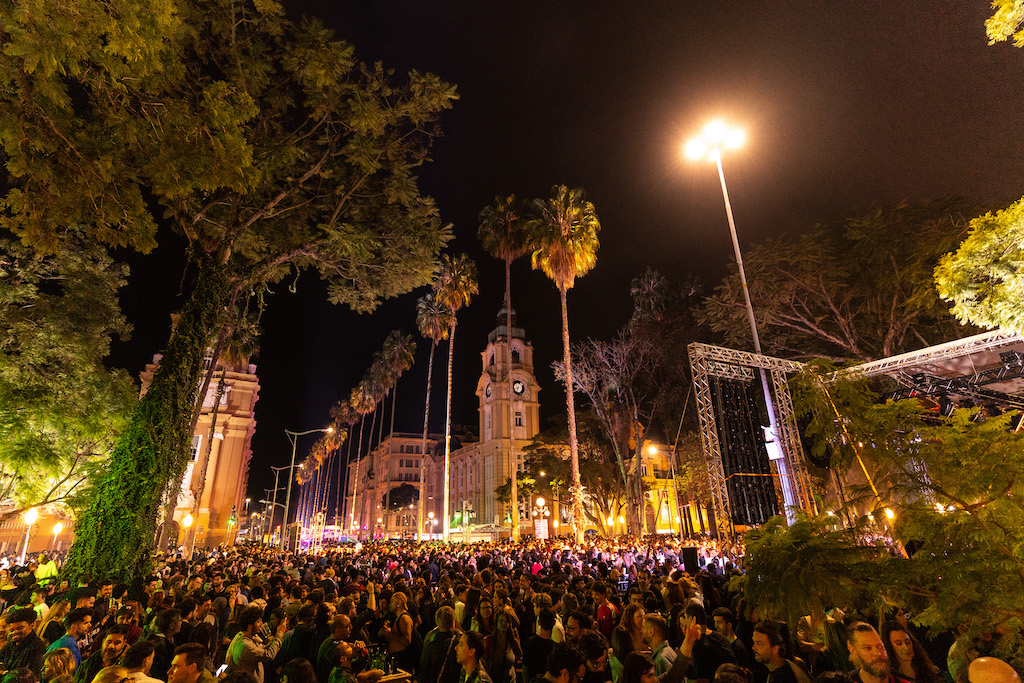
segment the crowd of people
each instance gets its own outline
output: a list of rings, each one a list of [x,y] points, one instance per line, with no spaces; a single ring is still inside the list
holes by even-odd
[[[569,544],[559,540],[465,544],[372,541],[305,555],[252,545],[156,556],[154,573],[125,586],[103,577],[89,577],[75,587],[60,579],[58,561],[44,554],[23,566],[0,561],[0,666],[4,683],[278,683],[370,683],[411,680],[421,683],[895,683],[1009,683],[1020,678],[1006,663],[986,655],[984,644],[949,637],[927,638],[899,611],[880,624],[848,604],[804,616],[792,630],[787,623],[756,619],[758,609],[733,590],[728,580],[743,571],[743,546],[702,538],[685,543],[659,538]]]

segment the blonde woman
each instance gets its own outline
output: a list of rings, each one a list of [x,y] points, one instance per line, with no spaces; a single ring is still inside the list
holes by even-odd
[[[67,631],[63,626],[63,620],[71,610],[71,606],[68,600],[62,599],[53,604],[47,612],[46,617],[40,621],[36,628],[36,633],[48,646],[64,635]]]
[[[66,648],[59,648],[50,652],[46,653],[41,671],[41,683],[48,683],[61,676],[66,675],[73,675],[76,667],[76,663],[73,655],[70,649]]]

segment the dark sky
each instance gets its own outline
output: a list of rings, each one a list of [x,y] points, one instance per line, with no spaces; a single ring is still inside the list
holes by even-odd
[[[1003,44],[988,46],[984,30],[988,1],[908,3],[877,0],[854,2],[498,2],[470,1],[334,2],[287,2],[290,12],[317,15],[353,44],[363,61],[381,60],[400,75],[412,68],[433,72],[458,86],[461,98],[443,119],[444,135],[421,174],[423,192],[436,197],[443,219],[456,225],[452,251],[469,253],[479,265],[482,291],[461,315],[456,345],[455,423],[475,424],[479,355],[503,299],[503,265],[482,253],[475,239],[477,214],[498,192],[537,198],[559,183],[585,188],[603,224],[597,266],[569,295],[572,336],[609,338],[629,317],[629,281],[650,265],[676,281],[693,272],[712,284],[723,275],[732,253],[715,167],[685,162],[679,153],[684,140],[713,116],[724,116],[747,129],[747,145],[724,162],[741,243],[749,246],[768,237],[847,216],[871,204],[958,194],[1000,206],[1024,195],[1024,51]],[[391,328],[413,332],[417,292],[387,303],[373,316],[360,316],[325,303],[322,285],[306,275],[293,293],[283,288],[272,297],[258,364],[261,386],[249,491],[258,496],[272,481],[269,466],[286,464],[291,451],[283,429],[305,430],[326,424],[331,403],[349,394]],[[132,290],[125,295],[125,308],[137,325],[132,343],[120,346],[114,360],[134,373],[164,344],[182,264],[165,244],[155,258],[135,259]],[[513,304],[536,352],[544,415],[556,414],[565,399],[547,366],[560,355],[558,297],[554,286],[524,260],[513,266]],[[421,429],[427,346],[422,341],[416,365],[398,385],[398,431]],[[432,428],[443,428],[443,368],[434,389]]]

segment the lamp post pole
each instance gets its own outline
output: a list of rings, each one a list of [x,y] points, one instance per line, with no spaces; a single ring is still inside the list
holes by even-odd
[[[280,547],[283,551],[285,547],[285,536],[287,532],[288,518],[294,471],[298,437],[318,432],[327,433],[333,433],[333,427],[326,427],[328,428],[313,429],[300,432],[293,432],[286,429],[285,432],[291,442],[292,446],[291,462],[289,468],[288,483],[284,511],[284,518],[282,524],[282,532],[280,542]]]
[[[741,130],[728,128],[724,123],[717,121],[708,124],[700,137],[687,142],[686,155],[694,159],[705,158],[716,163],[742,290],[755,353],[762,356],[762,352],[753,308],[750,296],[732,209],[724,174],[721,158],[723,148],[734,149],[742,145],[744,136]],[[770,458],[776,462],[785,506],[784,514],[791,525],[795,520],[794,507],[799,506],[793,491],[785,455],[781,448],[780,435],[766,373],[764,368],[758,368],[769,424],[764,438],[767,444]]]

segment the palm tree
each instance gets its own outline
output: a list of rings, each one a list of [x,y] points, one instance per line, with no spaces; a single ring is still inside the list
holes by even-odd
[[[388,370],[388,375],[391,381],[391,410],[390,433],[386,471],[390,473],[390,466],[394,432],[394,425],[397,389],[397,380],[413,366],[415,354],[415,344],[411,336],[399,330],[392,330],[386,338],[381,349],[382,358]],[[390,479],[389,476],[385,495],[386,501],[383,512],[386,520],[390,507]],[[375,481],[374,501],[380,499],[375,485],[384,477],[380,475]],[[389,526],[385,522],[385,529]]]
[[[359,442],[356,452],[356,467],[353,476],[353,500],[350,521],[350,528],[355,526],[355,515],[357,507],[357,493],[360,485],[359,478],[359,472],[363,434],[366,414],[374,411],[376,404],[369,381],[365,376],[358,386],[352,390],[349,403],[360,416]]]
[[[419,487],[418,524],[417,538],[421,541],[425,522],[425,501],[424,490],[428,452],[427,446],[429,422],[430,400],[433,364],[436,347],[440,341],[448,337],[452,317],[451,311],[437,300],[434,295],[429,293],[417,300],[417,313],[416,324],[421,335],[431,341],[429,354],[423,429],[421,465]]]
[[[514,195],[504,197],[496,196],[493,204],[483,209],[479,215],[478,237],[486,251],[494,257],[505,262],[506,360],[509,369],[507,374],[509,462],[511,536],[513,541],[519,541],[518,493],[517,489],[518,459],[515,451],[514,428],[513,376],[511,372],[512,352],[512,312],[510,288],[511,280],[510,274],[511,262],[532,250],[526,222]]]
[[[433,285],[437,300],[450,310],[447,379],[443,500],[443,540],[447,542],[449,537],[450,452],[452,379],[453,353],[457,312],[469,303],[472,295],[478,293],[477,270],[474,263],[464,254],[455,256],[443,254],[440,265],[437,278]]]
[[[340,449],[338,455],[338,469],[336,493],[335,520],[335,529],[341,529],[339,520],[342,512],[344,498],[343,493],[347,486],[347,464],[350,458],[352,441],[351,436],[352,428],[358,420],[358,413],[348,401],[340,401],[331,409],[331,418],[337,425],[347,425],[346,433],[348,437],[347,454],[343,460],[340,456]],[[342,470],[346,471],[345,489],[342,488]]]
[[[561,299],[563,355],[572,476],[572,521],[577,540],[582,536],[582,488],[580,481],[577,438],[567,308],[567,291],[573,287],[576,278],[584,275],[596,265],[596,253],[599,246],[598,234],[600,226],[593,204],[585,199],[583,188],[568,189],[565,185],[554,186],[549,199],[535,199],[532,203],[532,216],[529,223],[536,244],[532,256],[532,267],[543,271],[558,288]]]

